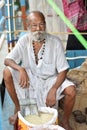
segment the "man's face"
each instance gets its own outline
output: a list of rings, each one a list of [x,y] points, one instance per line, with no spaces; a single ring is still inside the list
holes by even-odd
[[[32,15],[30,21],[29,27],[29,31],[31,35],[33,40],[38,42],[42,41],[45,37],[45,31],[46,25],[44,19],[39,15]]]

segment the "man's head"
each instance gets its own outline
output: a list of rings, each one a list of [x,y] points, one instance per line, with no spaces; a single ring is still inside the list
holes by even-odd
[[[27,27],[34,41],[40,42],[41,41],[45,38],[45,34],[46,26],[45,18],[43,14],[44,13],[42,13],[39,11],[33,11],[30,13],[29,14],[27,17]]]

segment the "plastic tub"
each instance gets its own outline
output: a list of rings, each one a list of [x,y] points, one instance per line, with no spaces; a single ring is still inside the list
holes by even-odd
[[[44,124],[42,125],[57,125],[58,123],[58,113],[56,109],[48,107],[40,107],[39,110],[41,112],[47,113],[46,112],[50,114],[51,113],[53,113],[53,115],[52,119]],[[24,119],[24,118],[21,112],[19,110],[18,115],[18,129],[22,128],[20,129],[23,130],[30,130],[32,128],[38,126],[34,124],[32,124]]]

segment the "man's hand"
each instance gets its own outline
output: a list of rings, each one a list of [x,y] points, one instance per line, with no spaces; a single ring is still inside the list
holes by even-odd
[[[22,88],[29,87],[30,83],[29,85],[29,79],[28,75],[26,71],[22,66],[19,72],[19,84]]]
[[[56,103],[56,93],[57,89],[54,87],[52,87],[48,93],[46,101],[46,105],[51,107],[55,105]]]

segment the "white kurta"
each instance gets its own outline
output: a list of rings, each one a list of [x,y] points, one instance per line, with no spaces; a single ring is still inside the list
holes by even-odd
[[[45,106],[46,99],[48,91],[49,91],[52,86],[56,81],[57,75],[58,73],[63,71],[67,69],[68,69],[69,66],[67,62],[65,57],[63,48],[58,37],[48,34],[46,35],[45,44],[45,51],[43,57],[43,59],[41,59],[38,61],[38,65],[36,65],[35,60],[35,58],[33,50],[32,41],[30,37],[29,38],[29,34],[25,34],[24,36],[20,38],[18,42],[12,51],[8,54],[6,58],[8,58],[12,59],[18,63],[20,63],[20,61],[22,61],[22,65],[26,70],[29,76],[30,82],[29,93],[29,97],[35,97],[37,101],[38,106]],[[13,76],[14,83],[18,97],[19,98],[25,98],[25,89],[22,89],[19,85],[19,79],[18,74],[19,72],[14,70],[10,68],[11,72]],[[56,100],[60,99],[61,94],[65,88],[71,85],[73,85],[74,84],[66,79],[57,91],[57,93]],[[38,55],[39,59],[41,57],[42,51],[43,46],[39,51]]]

